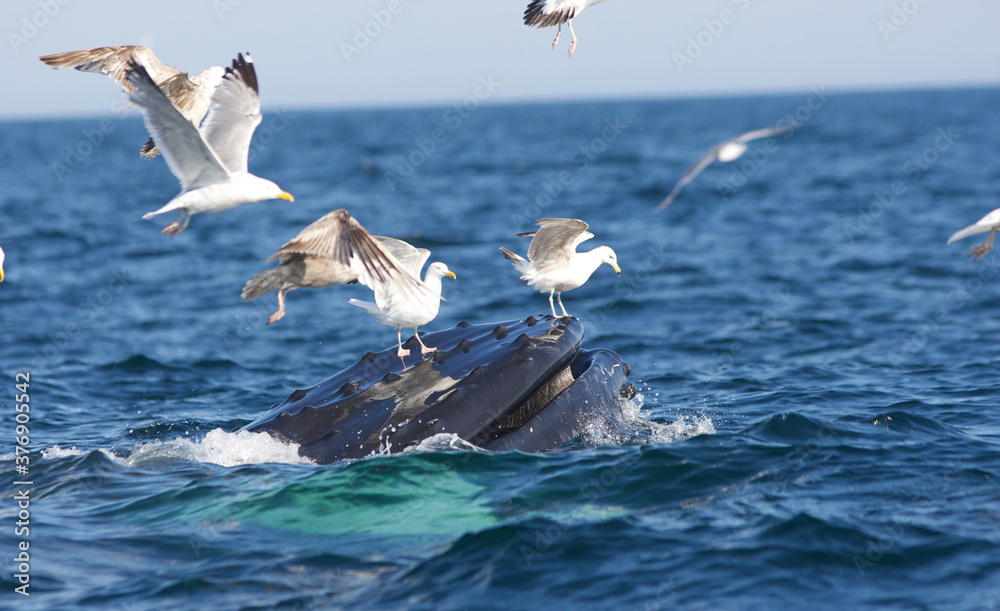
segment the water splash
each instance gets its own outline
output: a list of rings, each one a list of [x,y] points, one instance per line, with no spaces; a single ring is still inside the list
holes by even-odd
[[[703,415],[680,415],[672,422],[662,423],[648,418],[643,411],[644,396],[638,392],[634,397],[621,405],[622,413],[622,422],[618,424],[602,418],[589,421],[584,428],[583,439],[587,444],[596,446],[603,445],[660,444],[671,443],[703,434],[713,434],[717,431],[710,417]]]
[[[221,429],[210,430],[201,440],[178,438],[166,441],[157,441],[141,444],[127,457],[113,457],[119,464],[132,468],[167,459],[177,459],[216,464],[227,467],[250,464],[271,463],[298,464],[315,464],[311,459],[298,455],[298,444],[291,444],[277,440],[266,433],[255,433],[246,431],[228,432]]]

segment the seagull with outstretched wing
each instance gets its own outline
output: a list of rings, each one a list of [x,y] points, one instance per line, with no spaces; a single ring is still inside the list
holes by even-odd
[[[397,354],[401,359],[410,355],[410,351],[402,347],[401,328],[412,328],[421,348],[422,356],[434,352],[437,348],[424,345],[417,331],[418,327],[430,323],[437,315],[440,307],[443,277],[457,278],[444,263],[434,262],[429,265],[422,281],[417,280],[422,290],[418,291],[409,290],[392,277],[383,280],[364,273],[359,274],[358,281],[374,291],[375,303],[350,298],[349,303],[363,309],[380,324],[397,328],[398,349]],[[375,237],[378,241],[411,277],[419,279],[422,267],[431,255],[429,250],[415,247],[401,240],[384,237]]]
[[[102,47],[54,54],[38,57],[42,62],[54,68],[71,68],[81,71],[108,75],[130,94],[134,89],[128,78],[132,64],[144,66],[153,81],[184,116],[198,127],[208,110],[214,93],[221,83],[225,72],[224,67],[214,66],[192,77],[171,65],[164,65],[147,46],[130,45]],[[154,157],[160,153],[151,137],[141,149],[141,156],[148,158]]]
[[[517,234],[516,237],[533,237],[529,247],[527,260],[504,247],[500,247],[501,252],[521,275],[521,280],[542,293],[549,292],[549,300],[553,318],[557,318],[552,296],[557,297],[564,318],[570,316],[561,302],[561,292],[577,288],[585,283],[601,264],[606,263],[612,267],[619,276],[621,272],[614,250],[607,246],[600,246],[590,251],[581,253],[576,251],[579,244],[594,237],[588,230],[589,225],[582,220],[561,218],[548,218],[535,221],[540,228],[533,232]]]
[[[747,132],[732,139],[721,142],[711,147],[707,153],[688,169],[667,197],[655,208],[655,212],[659,212],[668,206],[677,196],[685,185],[689,183],[708,166],[715,161],[728,162],[734,161],[743,155],[748,148],[747,143],[753,140],[770,137],[791,131],[797,127],[795,124],[787,124],[779,127],[759,129]]]
[[[344,208],[329,213],[306,227],[269,258],[268,262],[279,260],[279,266],[258,273],[245,284],[241,296],[245,300],[255,299],[276,289],[280,308],[269,317],[268,324],[276,322],[285,316],[285,297],[288,292],[300,288],[315,288],[352,283],[363,277],[368,283],[393,282],[403,290],[416,294],[423,290],[420,282],[354,218]]]
[[[152,135],[172,172],[180,180],[182,191],[160,209],[143,215],[144,219],[173,211],[181,211],[178,219],[163,230],[164,234],[174,237],[183,231],[194,214],[219,212],[244,204],[273,199],[293,201],[293,197],[273,182],[248,173],[247,162],[252,134],[261,119],[257,79],[250,55],[239,54],[225,74],[222,83],[213,96],[210,110],[201,131],[183,115],[157,86],[145,68],[133,62],[129,66],[128,79],[133,88],[131,99],[141,109],[147,129]]]

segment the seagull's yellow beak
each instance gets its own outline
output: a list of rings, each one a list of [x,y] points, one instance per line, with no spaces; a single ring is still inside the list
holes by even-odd
[[[456,279],[457,277],[453,272],[449,270],[449,271],[444,274],[452,279]],[[0,279],[2,279],[2,272],[0,272]]]
[[[294,197],[289,193],[285,191],[282,191],[278,196],[278,198],[285,200],[289,202],[294,202]]]
[[[4,272],[2,266],[0,266],[0,281],[1,283],[4,279]]]
[[[621,272],[620,268],[615,264],[612,264],[612,266],[618,276],[620,276]]]

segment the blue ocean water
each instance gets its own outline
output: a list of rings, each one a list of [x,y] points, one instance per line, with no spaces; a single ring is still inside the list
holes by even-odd
[[[790,96],[328,112],[269,109],[255,137],[249,169],[295,194],[295,203],[266,202],[195,218],[173,241],[158,234],[171,218],[139,219],[174,196],[178,185],[163,163],[137,157],[147,133],[134,115],[62,121],[0,123],[0,243],[8,254],[0,296],[0,365],[7,388],[0,390],[2,607],[27,609],[622,608],[872,608],[1000,609],[1000,341],[998,254],[966,258],[975,237],[946,247],[948,236],[1000,205],[999,89],[851,94],[820,89]],[[286,240],[324,213],[344,206],[371,230],[429,248],[458,275],[429,330],[544,314],[547,298],[522,285],[497,247],[526,251],[527,240],[512,237],[540,216],[575,217],[588,221],[598,243],[614,247],[624,273],[618,278],[605,266],[563,301],[587,326],[586,346],[615,349],[630,364],[640,395],[626,406],[629,436],[593,430],[564,448],[541,454],[479,452],[441,438],[414,451],[317,467],[268,437],[232,433],[299,388],[307,388],[396,338],[346,301],[364,295],[363,286],[294,291],[282,322],[264,325],[277,300],[239,301],[240,288]],[[688,166],[713,143],[792,115],[801,125],[789,138],[755,142],[739,162],[710,166],[660,215],[650,213]],[[15,374],[30,373],[30,535],[15,534]],[[30,598],[15,595],[16,545],[30,542]]]

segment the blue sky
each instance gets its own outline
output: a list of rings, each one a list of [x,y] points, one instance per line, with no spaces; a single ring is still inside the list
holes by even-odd
[[[123,100],[108,78],[50,69],[36,59],[38,55],[112,44],[149,44],[163,61],[193,72],[228,63],[238,51],[250,50],[256,62],[264,107],[328,108],[453,103],[473,94],[482,77],[499,83],[489,102],[500,102],[633,97],[655,97],[804,91],[815,85],[843,90],[1000,84],[1000,2],[993,0],[842,0],[833,3],[792,0],[611,0],[586,10],[574,23],[580,41],[574,58],[567,57],[568,31],[555,52],[549,49],[555,30],[527,28],[520,19],[528,0],[441,1],[381,0],[266,2],[262,0],[174,0],[167,2],[56,0],[8,0],[0,4],[4,46],[0,53],[0,118],[110,114]]]

